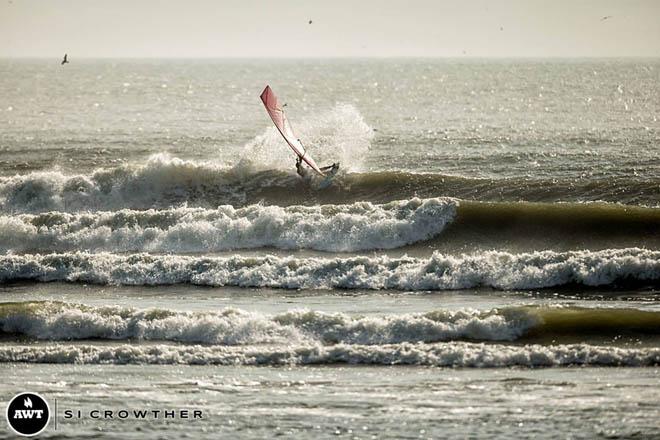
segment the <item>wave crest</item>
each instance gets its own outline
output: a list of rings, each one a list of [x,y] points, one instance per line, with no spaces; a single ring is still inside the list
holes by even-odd
[[[472,368],[589,366],[633,367],[660,366],[660,348],[629,348],[603,347],[581,344],[549,346],[535,345],[517,346],[494,344],[452,342],[436,344],[399,344],[372,346],[351,345],[286,347],[242,347],[147,345],[131,345],[107,346],[85,345],[25,346],[0,346],[0,362],[80,364],[150,364],[227,365],[260,365],[323,364],[418,365]]]
[[[657,178],[637,181],[613,179],[597,183],[568,181],[562,182],[522,179],[489,180],[431,174],[419,174],[391,171],[344,174],[337,178],[334,185],[323,190],[302,183],[294,171],[293,163],[279,169],[275,166],[260,166],[248,160],[242,161],[232,167],[183,160],[160,154],[153,156],[144,164],[101,169],[89,174],[70,175],[59,171],[37,172],[0,178],[0,211],[11,214],[22,213],[111,211],[125,209],[160,209],[183,205],[208,208],[214,208],[220,205],[245,206],[262,202],[280,205],[346,204],[367,200],[373,203],[385,203],[395,200],[444,196],[472,200],[501,202],[506,201],[606,201],[657,206],[660,188]]]
[[[18,334],[38,339],[62,340],[83,339],[111,339],[115,340],[138,339],[226,345],[311,343],[332,344],[340,343],[349,344],[376,345],[407,342],[432,342],[462,339],[502,341],[517,339],[542,321],[534,313],[521,308],[503,311],[476,311],[472,310],[454,311],[440,310],[424,313],[397,315],[353,316],[341,313],[329,313],[307,310],[295,310],[273,316],[231,308],[205,312],[178,312],[162,309],[139,310],[115,306],[97,307],[55,302],[0,304],[0,329],[5,333]]]
[[[557,252],[549,251],[516,254],[493,251],[473,255],[449,256],[436,252],[429,258],[400,257],[300,258],[268,256],[262,257],[202,257],[137,254],[129,256],[106,254],[70,253],[42,255],[7,255],[0,257],[0,281],[7,282],[20,280],[81,282],[101,284],[148,285],[179,284],[183,283],[214,286],[265,287],[298,289],[340,288],[351,289],[438,290],[447,290],[489,287],[500,289],[533,289],[574,284],[590,286],[614,286],[617,282],[657,284],[660,279],[660,252],[634,248],[593,251]]]
[[[233,249],[272,247],[283,249],[310,249],[326,251],[351,251],[394,248],[426,240],[439,234],[455,215],[457,202],[447,199],[414,199],[381,205],[364,202],[350,205],[300,206],[287,207],[254,205],[237,209],[230,206],[222,206],[215,209],[191,208],[177,208],[161,210],[103,212],[73,214],[54,212],[36,215],[0,216],[0,248],[16,252],[35,251],[55,251],[59,252],[75,250],[129,252],[139,251],[160,252],[215,252]]]

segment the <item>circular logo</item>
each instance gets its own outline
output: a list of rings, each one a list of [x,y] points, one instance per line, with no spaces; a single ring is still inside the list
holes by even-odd
[[[39,395],[34,393],[25,392],[18,394],[12,398],[7,407],[6,415],[9,426],[16,433],[23,436],[33,436],[38,434],[46,428],[50,418],[50,411],[46,400]]]

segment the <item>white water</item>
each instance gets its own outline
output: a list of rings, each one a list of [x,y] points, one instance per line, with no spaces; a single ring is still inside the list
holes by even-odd
[[[190,208],[174,208],[163,210],[97,212],[72,214],[53,212],[35,215],[0,216],[0,249],[18,252],[41,250],[56,252],[77,250],[131,252],[213,252],[235,249],[270,247],[285,249],[310,249],[328,251],[350,251],[394,248],[425,240],[438,235],[455,216],[457,202],[449,199],[413,199],[381,205],[364,202],[349,205],[297,206],[286,207],[255,205],[237,209],[230,206],[221,206],[216,209]]]
[[[506,252],[492,251],[470,255],[444,255],[436,252],[429,258],[390,258],[385,256],[340,258],[246,257],[212,257],[166,256],[139,254],[127,256],[104,253],[70,253],[43,255],[7,255],[0,257],[0,281],[7,282],[20,280],[81,282],[99,284],[156,285],[188,283],[194,285],[326,289],[336,288],[357,289],[433,290],[464,289],[483,286],[501,289],[533,289],[572,284],[591,286],[610,286],[617,282],[653,282],[660,279],[660,252],[632,248],[616,250],[559,252],[549,251],[514,254]]]
[[[489,340],[514,340],[543,321],[532,311],[515,309],[485,311],[467,310],[452,311],[440,310],[424,313],[369,316],[352,316],[340,313],[327,313],[310,310],[292,310],[282,314],[270,315],[231,308],[206,312],[177,312],[161,309],[138,310],[116,306],[92,307],[75,304],[46,302],[14,307],[0,308],[0,332],[15,333],[39,339],[65,340],[82,339],[135,339],[230,345],[337,343],[354,344],[386,344],[406,342],[433,342],[460,339]]]
[[[379,365],[424,365],[442,367],[500,368],[505,367],[610,366],[653,366],[660,363],[660,348],[641,348],[637,349],[595,346],[583,344],[545,346],[541,345],[512,346],[477,343],[450,342],[438,344],[346,345],[323,346],[319,345],[286,347],[253,346],[249,347],[152,345],[91,345],[87,344],[65,345],[7,346],[0,347],[0,362],[103,364],[113,363],[126,364],[253,365],[328,364],[341,363]]]

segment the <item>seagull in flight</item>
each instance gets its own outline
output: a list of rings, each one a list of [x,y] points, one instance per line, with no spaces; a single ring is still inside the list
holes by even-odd
[[[61,65],[63,65],[70,62],[68,60],[67,58],[67,55],[66,52],[61,63]]]
[[[609,19],[613,17],[612,15],[607,15],[609,16],[603,16],[600,21],[603,21]]]

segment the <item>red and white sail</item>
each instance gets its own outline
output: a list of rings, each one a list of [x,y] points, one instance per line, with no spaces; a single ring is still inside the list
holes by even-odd
[[[320,169],[313,159],[306,151],[303,145],[294,133],[292,128],[283,110],[279,104],[277,98],[270,87],[266,86],[260,97],[267,111],[275,125],[287,143],[296,154],[316,172],[323,176],[325,175]]]

